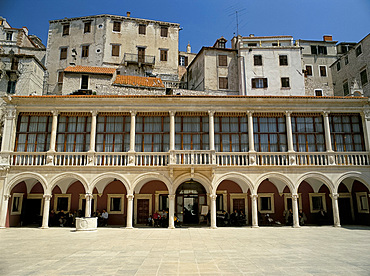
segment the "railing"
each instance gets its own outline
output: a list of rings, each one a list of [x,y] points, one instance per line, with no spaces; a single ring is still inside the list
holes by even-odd
[[[176,150],[169,152],[136,152],[132,153],[124,152],[99,152],[91,153],[85,152],[81,153],[61,152],[52,153],[40,152],[35,152],[31,153],[27,152],[1,153],[1,163],[8,163],[12,166],[40,166],[44,165],[65,166],[157,166],[180,165],[204,165],[227,166],[286,166],[290,165],[305,166],[370,166],[370,152],[296,152],[290,153],[282,152],[259,152],[255,153],[245,152],[225,152],[182,150]]]
[[[155,56],[143,55],[134,54],[130,53],[125,53],[124,56],[124,62],[131,63],[136,63],[149,64],[154,65],[155,63]]]

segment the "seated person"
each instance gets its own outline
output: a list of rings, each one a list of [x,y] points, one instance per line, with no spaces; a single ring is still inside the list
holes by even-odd
[[[62,227],[66,226],[67,220],[66,213],[65,215],[64,210],[61,210],[58,214],[59,221],[59,225]]]
[[[160,225],[160,219],[161,217],[159,213],[158,212],[157,210],[153,215],[154,225],[154,227],[159,227]]]

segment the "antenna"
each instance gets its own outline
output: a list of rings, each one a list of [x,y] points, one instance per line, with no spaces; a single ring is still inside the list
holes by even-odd
[[[239,32],[238,29],[239,25],[238,18],[238,11],[235,11],[236,15],[236,19],[237,31],[237,36],[239,36]]]

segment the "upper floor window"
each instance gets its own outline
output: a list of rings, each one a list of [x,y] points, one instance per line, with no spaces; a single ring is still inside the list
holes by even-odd
[[[323,123],[323,119],[321,114],[306,114],[308,115],[296,113],[298,114],[292,114],[291,121],[292,119],[292,127],[293,141],[294,147],[297,152],[321,152],[325,151],[325,143]]]
[[[227,66],[227,55],[218,55],[219,65],[220,66]]]
[[[340,71],[341,67],[341,65],[340,61],[338,61],[336,67],[337,71]]]
[[[320,76],[322,77],[326,77],[327,76],[326,67],[326,66],[319,66]]]
[[[67,49],[69,48],[65,47],[61,47],[63,48],[60,48],[60,60],[66,59],[67,57]]]
[[[218,41],[218,48],[220,48],[225,49],[226,47],[226,42],[222,40],[220,41]]]
[[[315,92],[315,96],[319,97],[323,96],[323,90],[321,89],[315,89],[314,92]]]
[[[255,79],[251,79],[252,84],[252,88],[266,88],[268,87],[268,83],[267,78],[253,78]]]
[[[181,56],[183,55],[179,56],[179,65],[182,66],[188,66],[188,57],[186,56]]]
[[[160,52],[160,61],[167,61],[168,55],[168,50],[166,49],[161,49]]]
[[[345,64],[346,66],[349,62],[349,60],[348,56],[345,56],[344,61],[345,59]]]
[[[313,69],[311,65],[306,65],[305,76],[312,76],[313,74]]]
[[[219,89],[228,89],[228,78],[226,77],[219,77]]]
[[[324,46],[311,45],[311,54],[318,55],[316,54],[323,55],[327,55],[327,48],[328,47]]]
[[[362,86],[366,85],[368,82],[367,74],[367,70],[366,69],[360,72],[360,77]]]
[[[126,115],[114,116],[110,116],[102,114],[97,117],[96,140],[96,148],[97,152],[128,152],[130,145],[130,116]]]
[[[121,30],[121,22],[119,21],[114,21],[113,24],[113,31],[116,32],[120,32]]]
[[[176,112],[175,123],[175,144],[176,150],[209,150],[209,116],[205,114],[197,116],[193,116],[186,114],[181,113],[177,114]]]
[[[137,116],[136,121],[136,134],[135,136],[136,140],[135,144],[136,151],[141,152],[166,152],[169,150],[170,134],[170,128],[169,130],[170,122],[170,116]]]
[[[282,66],[287,66],[288,64],[288,59],[287,55],[279,55],[279,65]]]
[[[89,55],[89,45],[86,45],[82,46],[82,52],[81,56],[84,57],[88,57]]]
[[[91,123],[91,116],[82,116],[83,114],[81,112],[80,116],[69,115],[67,114],[59,116],[57,134],[57,152],[85,152],[89,150],[90,141]]]
[[[168,27],[164,26],[161,26],[161,37],[167,37],[168,35]]]
[[[282,77],[281,80],[281,87],[284,88],[290,88],[289,78],[287,77]]]
[[[6,35],[6,40],[8,41],[12,41],[13,33],[14,32],[7,32]]]
[[[7,93],[10,94],[15,94],[16,85],[16,81],[13,81],[9,80],[8,82],[7,89]]]
[[[112,46],[112,56],[119,56],[120,50],[120,45],[115,44],[113,45]]]
[[[355,51],[356,55],[356,57],[360,55],[362,52],[362,48],[360,44],[356,49]]]
[[[85,22],[84,25],[84,33],[90,33],[91,31],[91,21],[87,22]]]
[[[146,33],[146,25],[144,24],[139,24],[139,34],[141,34],[145,35]]]
[[[248,43],[248,45],[247,43],[248,47],[256,47],[257,45],[257,43]]]
[[[261,66],[263,64],[262,61],[262,55],[255,55],[253,56],[254,60],[254,65],[257,66]]]
[[[243,115],[237,117],[233,117],[217,116],[217,112],[214,118],[215,143],[215,147],[216,151],[223,152],[246,152],[249,150],[248,137],[248,132],[247,134],[248,127],[247,116]]]
[[[287,149],[286,126],[285,118],[283,115],[275,117],[275,116],[268,117],[264,114],[258,115],[253,117],[253,122],[254,140],[255,150],[261,152],[285,152]]]
[[[62,35],[65,36],[65,35],[69,35],[70,25],[71,24],[64,24],[63,27]]]
[[[348,95],[349,93],[349,88],[348,81],[345,81],[343,84],[343,88],[344,96]]]

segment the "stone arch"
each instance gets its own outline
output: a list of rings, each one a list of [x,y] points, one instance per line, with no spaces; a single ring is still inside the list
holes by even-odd
[[[202,174],[196,173],[192,176],[189,174],[184,174],[180,176],[173,181],[173,185],[172,190],[169,190],[170,192],[175,193],[178,187],[183,183],[192,179],[198,182],[206,189],[207,193],[211,194],[213,189],[212,190],[212,185],[210,180]]]
[[[126,191],[130,191],[130,183],[125,177],[120,174],[116,173],[111,173],[107,172],[109,173],[104,173],[99,175],[93,179],[90,186],[92,192],[96,187],[99,193],[103,193],[104,189],[109,183],[115,179],[116,179],[122,182],[126,189]]]
[[[298,190],[299,187],[302,182],[306,180],[306,181],[310,178],[317,179],[315,180],[319,180],[322,182],[328,187],[330,192],[333,193],[337,191],[337,188],[338,186],[335,187],[333,183],[325,174],[318,172],[309,172],[300,176],[297,180],[297,185],[296,189]]]
[[[42,186],[44,191],[44,194],[50,191],[46,188],[48,187],[47,182],[47,180],[41,175],[37,173],[29,172],[23,172],[25,173],[20,173],[14,176],[8,180],[7,189],[5,189],[5,193],[8,194],[10,194],[11,190],[19,183],[28,179],[34,179],[38,181]]]
[[[148,182],[154,180],[158,180],[163,182],[166,186],[170,194],[172,190],[171,187],[171,181],[165,176],[159,173],[151,172],[148,173],[142,174],[135,179],[130,190],[128,190],[129,193],[133,193],[134,191],[137,193],[139,193],[140,189]]]
[[[89,192],[89,187],[88,182],[85,177],[80,174],[67,172],[68,173],[63,173],[56,175],[58,176],[53,177],[51,181],[50,182],[50,192],[52,192],[55,186],[60,182],[67,179],[71,179],[71,180],[67,185],[66,191],[68,188],[68,187],[76,181],[80,181],[84,188],[86,193]]]
[[[212,192],[215,193],[216,193],[218,186],[225,180],[229,180],[233,181],[239,185],[242,189],[243,193],[247,193],[248,189],[252,192],[254,188],[253,185],[252,181],[245,175],[240,173],[232,172],[231,173],[227,173],[221,176],[216,180],[213,181],[212,186]]]
[[[345,179],[352,178],[361,182],[362,183],[370,190],[370,179],[362,174],[362,173],[354,171],[350,171],[352,172],[347,172],[339,176],[334,185],[335,185],[336,190],[334,191],[337,191],[339,186]]]
[[[294,185],[291,179],[289,178],[285,175],[281,173],[277,173],[273,172],[274,173],[266,173],[262,175],[257,179],[256,184],[256,185],[252,191],[252,193],[257,194],[258,189],[261,184],[264,180],[268,178],[278,189],[278,185],[280,184],[283,185],[283,189],[286,185],[289,188],[291,193],[293,193],[297,191],[297,189]]]

